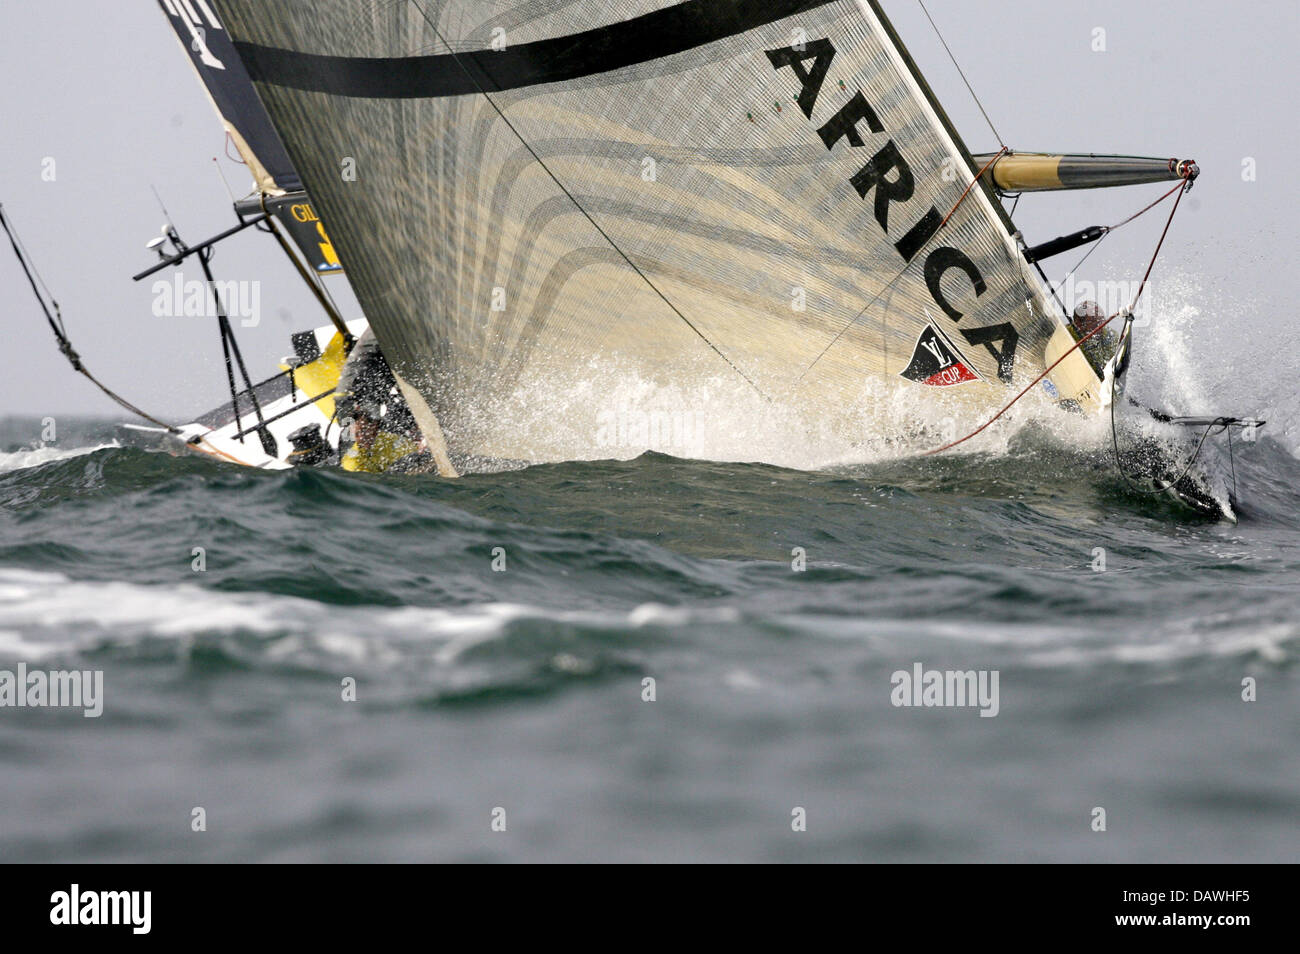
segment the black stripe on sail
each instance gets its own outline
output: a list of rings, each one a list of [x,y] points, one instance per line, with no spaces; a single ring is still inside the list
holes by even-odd
[[[712,43],[839,0],[690,0],[614,24],[560,37],[492,50],[407,57],[348,57],[298,52],[241,41],[234,43],[252,79],[277,86],[358,98],[431,98],[500,91],[575,79],[660,59]]]

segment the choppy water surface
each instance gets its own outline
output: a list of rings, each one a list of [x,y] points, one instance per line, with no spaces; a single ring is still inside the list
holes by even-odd
[[[1240,523],[1209,522],[1130,493],[1101,453],[1072,450],[1026,431],[1000,453],[806,471],[645,455],[632,460],[552,464],[452,481],[314,472],[264,473],[115,446],[111,428],[82,422],[38,450],[39,422],[9,419],[0,435],[0,668],[102,669],[105,713],[96,720],[68,710],[0,708],[0,856],[7,860],[547,860],[1214,861],[1293,860],[1300,852],[1297,787],[1300,771],[1300,460],[1271,437],[1237,449]],[[890,674],[914,667],[999,671],[999,710],[894,707]],[[206,809],[207,832],[190,831],[194,807]],[[1107,831],[1091,831],[1094,807],[1106,809]],[[792,831],[794,808],[806,810],[807,831]],[[490,830],[495,808],[505,809],[506,832]],[[1259,701],[1241,700],[1246,678],[1254,678]],[[344,679],[355,678],[357,702],[342,700]]]

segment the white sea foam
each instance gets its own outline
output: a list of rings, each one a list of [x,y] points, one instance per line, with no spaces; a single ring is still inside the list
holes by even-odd
[[[1207,288],[1197,274],[1172,266],[1153,282],[1147,294],[1153,298],[1149,326],[1137,330],[1134,367],[1130,379],[1141,395],[1178,414],[1223,414],[1267,420],[1264,433],[1300,458],[1300,422],[1293,399],[1298,361],[1277,333],[1277,316],[1262,310],[1262,303],[1243,286]]]
[[[925,388],[901,379],[864,375],[858,393],[829,412],[827,399],[810,400],[816,383],[797,383],[786,393],[760,394],[737,374],[720,369],[712,354],[682,363],[671,381],[654,380],[642,369],[608,353],[588,363],[545,368],[519,381],[510,395],[476,394],[465,409],[473,443],[500,451],[499,456],[535,461],[614,458],[629,459],[651,450],[691,459],[762,462],[802,470],[873,463],[912,456],[966,435],[987,421],[1000,405],[971,402],[968,388]],[[1237,341],[1225,330],[1252,303],[1209,299],[1195,277],[1171,271],[1148,286],[1142,326],[1135,329],[1134,364],[1129,376],[1130,393],[1137,399],[1177,414],[1223,413],[1272,417],[1271,435],[1284,436],[1289,428],[1276,407],[1278,384],[1249,380],[1234,366]],[[1105,450],[1110,442],[1108,415],[1086,417],[1060,413],[1042,386],[1032,388],[996,424],[949,453],[1005,454],[1023,429],[1030,426],[1064,446],[1084,451]],[[1284,441],[1294,452],[1296,440]]]
[[[120,446],[115,441],[94,446],[71,448],[43,444],[39,446],[10,452],[0,452],[0,474],[38,466],[55,461],[74,458],[91,454],[97,451]]]
[[[522,382],[509,397],[477,398],[467,417],[477,422],[473,439],[503,457],[539,461],[586,459],[630,459],[650,450],[690,459],[759,462],[803,470],[871,463],[911,456],[966,434],[985,422],[997,406],[973,405],[960,390],[923,388],[906,381],[864,376],[855,398],[831,414],[824,411],[825,403],[805,400],[798,390],[766,399],[736,375],[715,372],[693,377],[688,371],[672,383],[655,382],[609,357],[588,367],[563,369]],[[1106,431],[1099,424],[1057,411],[1042,388],[1034,388],[993,427],[961,447],[960,452],[1003,453],[1018,430],[1032,422],[1065,440],[1098,446]]]
[[[341,660],[398,665],[413,652],[429,653],[437,664],[451,665],[469,649],[502,637],[516,621],[528,620],[602,630],[626,630],[738,621],[741,614],[731,609],[690,610],[649,604],[627,611],[573,611],[494,601],[455,608],[338,606],[292,596],[221,592],[191,584],[147,585],[115,581],[78,581],[59,574],[0,567],[0,656],[28,658],[92,649],[106,642],[125,647],[153,639],[170,640],[184,650],[196,637],[244,634],[263,640],[268,659],[292,658],[305,649]]]
[[[508,636],[512,625],[524,620],[605,633],[693,634],[703,629],[753,626],[746,614],[732,606],[687,607],[646,604],[627,610],[560,610],[514,603],[484,603],[452,608],[336,606],[291,596],[220,592],[189,584],[165,586],[108,581],[76,581],[64,575],[0,568],[0,659],[38,660],[105,647],[128,648],[148,642],[170,643],[184,656],[198,637],[251,636],[260,644],[259,654],[267,662],[358,664],[399,671],[419,658],[440,667],[458,668],[467,652]],[[985,624],[811,614],[766,614],[764,625],[807,637],[857,642],[875,654],[890,656],[920,640],[977,644],[1014,654],[1024,666],[1066,668],[1109,663],[1162,664],[1193,658],[1254,655],[1274,664],[1294,657],[1300,642],[1300,623],[1274,623],[1244,630],[1225,619],[1171,620],[1137,641],[1122,635],[1101,639],[1094,624]],[[732,689],[754,688],[751,670],[730,663],[717,675]],[[550,647],[557,668],[576,672],[588,663],[579,655]]]

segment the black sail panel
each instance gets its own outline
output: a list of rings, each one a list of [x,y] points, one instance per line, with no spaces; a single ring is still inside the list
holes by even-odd
[[[170,22],[225,126],[262,192],[293,192],[302,190],[302,183],[271,120],[259,99],[243,63],[209,0],[158,0],[160,7]]]

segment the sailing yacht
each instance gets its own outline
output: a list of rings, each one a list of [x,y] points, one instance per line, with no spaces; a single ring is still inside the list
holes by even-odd
[[[999,152],[975,157],[966,146],[876,0],[421,0],[383,4],[356,0],[159,0],[254,178],[257,188],[242,210],[281,217],[316,274],[346,273],[369,324],[350,330],[337,320],[303,341],[298,368],[330,355],[334,378],[353,337],[368,326],[392,370],[396,390],[448,475],[469,460],[538,460],[607,456],[596,439],[602,405],[630,381],[706,408],[723,399],[762,428],[776,406],[801,425],[863,441],[883,437],[901,454],[935,448],[936,430],[896,426],[895,414],[872,413],[885,395],[915,395],[916,414],[956,421],[956,434],[974,430],[1023,393],[1076,414],[1098,414],[1122,391],[1122,367],[1094,369],[1037,262],[1099,238],[1105,229],[1085,230],[1030,248],[1002,205],[1006,193],[1169,182],[1188,185],[1199,170],[1189,160]],[[250,433],[235,396],[230,407],[193,431],[215,443]],[[286,395],[326,422],[334,413],[304,386]],[[294,231],[284,214],[308,206],[308,229]],[[269,450],[252,462],[282,467],[285,457]]]

